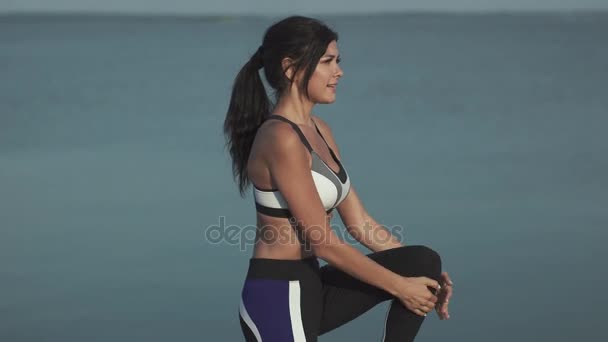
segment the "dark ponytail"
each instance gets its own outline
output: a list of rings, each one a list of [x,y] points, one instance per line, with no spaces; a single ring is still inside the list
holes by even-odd
[[[232,170],[234,178],[238,179],[239,191],[242,197],[249,182],[245,171],[249,155],[257,129],[268,114],[270,109],[270,103],[259,72],[263,65],[262,53],[263,47],[260,47],[238,73],[234,82],[229,108],[224,123],[224,131],[232,160]]]
[[[247,167],[249,156],[257,130],[271,112],[271,104],[258,70],[263,68],[266,79],[274,91],[275,103],[291,87],[294,78],[288,79],[283,68],[282,61],[286,56],[292,60],[293,75],[303,72],[302,82],[298,86],[300,93],[308,97],[308,83],[320,59],[324,54],[330,42],[339,40],[337,33],[332,30],[319,20],[301,16],[291,16],[280,21],[269,27],[264,36],[263,43],[239,72],[234,81],[230,102],[223,127],[232,161],[232,171],[234,178],[238,181],[239,191],[242,197],[250,182],[248,178]]]

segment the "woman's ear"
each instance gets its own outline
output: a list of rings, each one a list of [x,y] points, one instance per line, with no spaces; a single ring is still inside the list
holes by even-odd
[[[285,57],[282,61],[281,66],[282,64],[282,69],[286,77],[291,81],[292,81],[293,77],[293,69],[294,71],[293,61],[291,58],[287,57]]]

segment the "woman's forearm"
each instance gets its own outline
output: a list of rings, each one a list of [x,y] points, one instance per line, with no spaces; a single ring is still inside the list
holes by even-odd
[[[358,279],[369,284],[384,290],[394,296],[399,295],[400,283],[402,276],[386,268],[360,252],[357,248],[347,243],[340,241],[339,243],[327,244],[320,248],[316,248],[315,253],[318,257],[324,260],[329,264]]]
[[[395,235],[390,232],[387,228],[376,222],[373,218],[368,217],[364,224],[356,227],[347,227],[347,229],[352,236],[359,242],[371,251],[376,252],[404,246]]]

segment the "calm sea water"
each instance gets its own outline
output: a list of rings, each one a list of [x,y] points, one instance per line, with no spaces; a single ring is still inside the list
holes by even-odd
[[[241,341],[237,312],[239,296],[252,246],[209,242],[204,233],[217,224],[245,226],[255,223],[252,196],[240,199],[233,181],[221,131],[233,77],[260,42],[265,28],[278,18],[207,18],[53,17],[0,17],[0,341]],[[608,14],[498,15],[417,15],[322,18],[338,30],[345,74],[335,104],[314,109],[332,127],[351,177],[368,210],[382,224],[405,227],[404,243],[429,245],[439,252],[456,285],[449,322],[430,315],[419,333],[419,341],[541,341],[606,340],[606,307],[608,216],[608,83]],[[320,341],[380,341],[387,302],[350,323],[322,337]]]

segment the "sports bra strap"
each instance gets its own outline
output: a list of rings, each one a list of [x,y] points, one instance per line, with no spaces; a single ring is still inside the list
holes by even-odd
[[[337,157],[334,152],[325,139],[322,134],[315,122],[311,117],[311,119],[316,129],[319,134],[325,143],[329,150],[332,156],[336,161],[338,160]]]
[[[317,131],[329,149],[331,150],[331,147],[330,149],[329,145],[323,136],[321,132],[313,119],[311,118],[312,121]]]
[[[269,115],[266,119],[266,120],[271,119],[278,119],[283,121],[289,123],[296,132],[300,138],[300,139],[304,145],[305,145],[309,152],[313,151],[312,147],[301,130],[300,129],[297,124],[286,118],[282,116],[272,114],[274,115]]]

